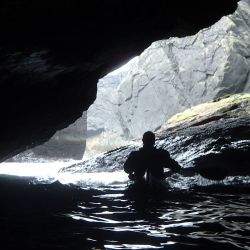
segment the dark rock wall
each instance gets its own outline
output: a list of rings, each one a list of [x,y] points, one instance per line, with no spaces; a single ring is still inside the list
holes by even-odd
[[[65,127],[76,120],[89,106],[95,99],[96,91],[96,84],[99,79],[118,65],[139,53],[154,41],[172,36],[182,36],[193,34],[202,28],[209,26],[223,16],[233,12],[236,8],[237,1],[218,0],[214,1],[187,1],[183,3],[158,0],[148,3],[144,1],[117,1],[113,0],[99,1],[76,1],[56,0],[52,1],[40,0],[1,0],[0,5],[0,113],[0,156],[2,160],[10,157],[26,149],[44,142],[58,130]]]
[[[64,161],[81,160],[85,151],[86,146],[87,128],[87,116],[86,112],[83,112],[83,115],[72,124],[65,128],[56,132],[48,141],[41,145],[39,145],[31,149],[25,151],[7,160],[13,162],[43,162],[60,161]]]

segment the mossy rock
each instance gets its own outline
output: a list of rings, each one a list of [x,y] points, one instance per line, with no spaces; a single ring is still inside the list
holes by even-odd
[[[166,124],[163,128],[164,129],[168,127],[178,126],[184,123],[189,123],[192,125],[202,123],[203,120],[208,122],[211,120],[241,116],[250,116],[250,93],[243,93],[241,94],[228,95],[217,99],[210,102],[197,105],[173,116],[168,120]]]

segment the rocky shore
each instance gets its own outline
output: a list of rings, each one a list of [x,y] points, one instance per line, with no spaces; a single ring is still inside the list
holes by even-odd
[[[156,133],[157,138],[156,147],[160,147],[168,150],[173,158],[178,161],[183,168],[196,168],[200,173],[208,171],[207,175],[211,174],[220,175],[250,175],[250,170],[249,166],[250,158],[250,94],[245,94],[239,94],[223,97],[210,102],[198,105],[174,116],[159,130]],[[130,152],[139,148],[141,143],[134,140],[131,144],[99,155],[98,156],[63,169],[62,172],[72,172],[76,173],[91,172],[101,172],[105,171],[109,172],[121,170],[127,157]]]

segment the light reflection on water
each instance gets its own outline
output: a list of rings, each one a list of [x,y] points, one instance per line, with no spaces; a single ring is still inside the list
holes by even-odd
[[[113,192],[106,195],[97,195],[91,198],[98,200],[100,204],[97,206],[89,205],[88,201],[83,202],[79,205],[77,210],[66,215],[72,218],[79,220],[85,223],[94,223],[94,225],[89,224],[90,228],[94,227],[101,231],[105,236],[104,245],[106,249],[152,249],[157,248],[162,249],[169,245],[177,249],[193,249],[208,249],[211,247],[218,249],[222,247],[229,249],[249,249],[250,243],[250,194],[226,194],[222,193],[212,194],[209,193],[188,191],[182,192],[171,192],[163,200],[137,200],[131,199],[125,193]],[[108,244],[111,239],[114,244]],[[92,239],[99,240],[92,235]]]
[[[53,211],[54,207],[49,208],[53,218],[71,219],[72,224],[65,234],[86,240],[85,245],[79,245],[77,249],[182,249],[249,249],[250,243],[250,200],[249,187],[241,192],[242,185],[249,183],[249,178],[245,177],[228,178],[223,182],[202,182],[201,177],[184,178],[176,175],[169,179],[170,189],[164,193],[135,193],[128,187],[126,174],[121,171],[109,173],[84,173],[80,174],[60,173],[60,169],[66,165],[62,164],[52,165],[39,165],[8,165],[6,169],[1,164],[0,169],[0,174],[9,174],[23,176],[35,176],[39,183],[51,183],[57,180],[64,184],[78,184],[77,197],[74,201],[74,187],[66,185],[66,187],[60,184],[58,186],[46,185],[46,191],[51,187],[51,193],[55,192],[55,196],[60,196],[63,191],[63,197],[68,195],[74,202],[72,207],[59,213]],[[51,226],[51,216],[49,218],[47,227]],[[49,204],[45,194],[42,198]],[[54,231],[60,230],[61,224]],[[45,172],[40,172],[42,167]],[[41,218],[44,222],[44,214]],[[28,172],[28,168],[33,171]]]
[[[55,182],[53,181],[58,181],[63,184],[74,184],[85,187],[86,186],[95,186],[108,185],[118,183],[124,183],[128,181],[128,177],[123,171],[111,172],[86,173],[80,173],[60,172],[60,170],[67,166],[73,165],[76,161],[70,162],[62,162],[40,163],[0,163],[0,174],[4,174],[9,175],[27,177],[35,177],[39,182],[50,183]]]
[[[249,194],[233,194],[223,193],[210,194],[210,192],[172,191],[162,200],[143,200],[130,199],[125,192],[120,192],[121,188],[115,192],[115,187],[110,190],[107,188],[102,190],[105,194],[96,195],[90,198],[96,200],[96,205],[88,201],[81,202],[76,210],[66,215],[81,222],[91,231],[97,228],[105,237],[102,242],[106,249],[153,249],[157,248],[161,249],[171,245],[175,249],[191,249],[208,249],[211,247],[218,249],[222,247],[229,249],[249,249],[250,239],[250,198]],[[99,235],[95,238],[93,233],[90,238],[98,243]]]
[[[61,162],[39,163],[28,163],[6,162],[0,164],[0,174],[4,174],[9,175],[27,177],[35,177],[38,182],[49,183],[56,181],[58,181],[63,184],[73,184],[84,187],[88,186],[89,187],[108,186],[118,184],[123,184],[128,182],[127,174],[123,171],[107,172],[103,172],[98,169],[97,172],[85,173],[79,173],[63,172],[59,170],[78,162],[80,161],[71,161],[69,162]],[[193,185],[206,186],[217,184],[230,185],[237,183],[240,184],[250,184],[250,176],[230,176],[226,178],[222,181],[214,181],[202,178],[201,176],[197,175],[190,177],[185,177],[175,174],[168,178],[168,183],[170,188],[182,189],[190,189]]]

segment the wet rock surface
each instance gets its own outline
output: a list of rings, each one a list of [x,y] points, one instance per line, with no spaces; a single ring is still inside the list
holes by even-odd
[[[199,105],[192,108],[171,118],[165,126],[155,134],[157,135],[156,147],[160,147],[168,150],[173,158],[184,168],[195,168],[200,173],[204,172],[208,169],[213,169],[217,176],[222,175],[250,175],[250,170],[249,166],[250,158],[250,94],[240,94],[218,99],[212,102]],[[135,141],[131,144],[100,155],[88,160],[63,169],[62,171],[79,173],[90,172],[110,172],[123,169],[123,165],[127,157],[130,152],[139,148],[141,143]],[[208,170],[211,175],[213,175],[213,171]],[[203,114],[201,110],[207,110]]]

